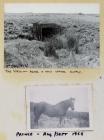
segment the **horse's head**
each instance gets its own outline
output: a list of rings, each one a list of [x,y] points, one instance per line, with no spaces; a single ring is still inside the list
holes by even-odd
[[[70,107],[73,111],[75,109],[74,105],[75,101],[75,98],[72,98],[71,96],[70,101]]]

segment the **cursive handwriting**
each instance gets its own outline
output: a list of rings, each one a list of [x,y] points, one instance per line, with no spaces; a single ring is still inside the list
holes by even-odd
[[[33,133],[31,132],[25,132],[27,133],[20,132],[16,132],[16,136],[33,136]]]

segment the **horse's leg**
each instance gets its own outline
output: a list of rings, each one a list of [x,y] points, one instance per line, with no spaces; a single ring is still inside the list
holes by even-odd
[[[35,125],[35,121],[34,120],[35,116],[34,116],[33,112],[30,112],[30,117],[31,125],[31,129],[34,129]]]
[[[62,115],[59,119],[59,122],[58,127],[62,127],[62,123],[63,117]]]
[[[36,117],[35,117],[34,121],[35,123],[35,127],[38,128],[38,119],[40,118]]]
[[[41,113],[36,116],[34,121],[35,121],[36,128],[40,127],[39,126],[39,123],[38,122],[41,115]]]
[[[66,118],[65,116],[63,123],[65,126],[66,122]]]

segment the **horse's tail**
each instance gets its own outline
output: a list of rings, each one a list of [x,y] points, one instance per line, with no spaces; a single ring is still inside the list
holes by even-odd
[[[33,107],[35,118],[37,115],[37,104],[35,102],[34,107],[34,109]]]
[[[36,118],[36,116],[37,112],[36,114],[37,110],[37,106],[36,108],[37,104],[36,103],[30,102],[30,112],[32,112],[35,116]]]

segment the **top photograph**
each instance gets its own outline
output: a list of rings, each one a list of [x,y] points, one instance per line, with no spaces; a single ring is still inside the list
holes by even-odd
[[[28,4],[24,3],[5,3],[4,6],[4,68],[47,68],[51,69],[70,68],[98,68],[100,65],[100,8],[99,4],[94,4],[96,3],[91,4],[85,3],[64,4],[60,3],[54,4],[56,3],[50,4],[47,3],[43,4],[34,3]]]

